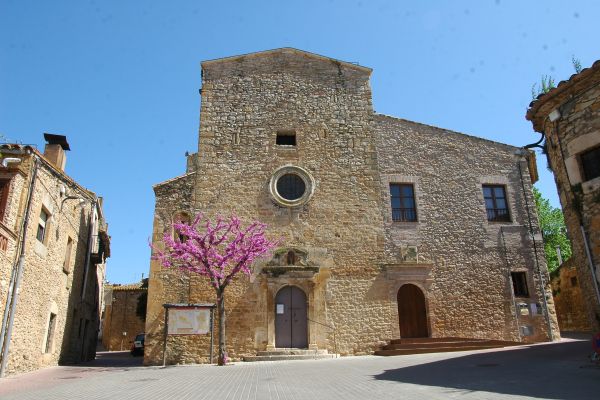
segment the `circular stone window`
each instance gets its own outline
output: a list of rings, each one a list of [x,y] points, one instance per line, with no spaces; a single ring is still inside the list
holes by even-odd
[[[314,190],[314,180],[310,174],[305,170],[299,167],[291,166],[284,166],[275,171],[270,181],[269,187],[272,198],[280,205],[290,207],[300,206],[306,203],[312,195]]]

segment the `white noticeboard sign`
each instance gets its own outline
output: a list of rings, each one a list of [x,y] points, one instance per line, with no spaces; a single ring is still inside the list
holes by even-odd
[[[171,308],[169,310],[168,335],[199,335],[209,333],[210,329],[210,310],[205,308]]]
[[[276,310],[276,314],[284,314],[284,304],[277,304]]]

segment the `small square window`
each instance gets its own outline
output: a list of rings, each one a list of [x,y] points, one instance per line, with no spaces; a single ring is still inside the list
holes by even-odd
[[[510,222],[510,218],[506,196],[505,187],[501,185],[483,185],[483,191],[488,221],[497,222]]]
[[[591,150],[585,152],[580,155],[580,159],[582,168],[584,181],[590,180],[600,176],[600,146]]]
[[[178,224],[188,224],[188,226],[191,222],[191,218],[188,213],[183,212],[179,212],[174,216],[173,221],[173,225]],[[173,239],[182,243],[186,241],[187,241],[188,237],[185,235],[181,233],[173,226]]]
[[[515,297],[529,297],[529,293],[528,289],[526,272],[511,272],[512,283]]]
[[[570,278],[571,286],[574,287],[578,286],[577,277],[574,276]]]
[[[416,207],[415,205],[414,188],[412,184],[406,184],[390,183],[390,192],[392,215],[392,221],[399,222],[413,222],[417,221]]]
[[[295,131],[279,131],[277,132],[276,143],[277,145],[288,146],[296,146],[296,135]]]

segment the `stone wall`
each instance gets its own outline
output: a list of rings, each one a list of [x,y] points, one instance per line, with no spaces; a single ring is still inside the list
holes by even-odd
[[[553,294],[559,326],[561,331],[573,331],[586,332],[591,330],[591,326],[586,311],[578,276],[578,270],[573,263],[574,259],[572,258],[562,264],[558,270],[558,275],[552,279]]]
[[[228,350],[232,359],[275,347],[274,309],[278,290],[293,284],[305,291],[308,301],[308,347],[346,354],[369,354],[388,339],[399,336],[396,294],[403,281],[418,284],[427,296],[430,336],[462,336],[518,339],[506,273],[512,268],[528,271],[533,303],[542,297],[535,265],[546,275],[543,253],[534,261],[517,163],[513,158],[515,148],[425,126],[375,115],[371,107],[370,69],[291,49],[281,50],[204,62],[199,147],[195,162],[187,160],[187,174],[155,186],[156,202],[153,243],[161,249],[163,234],[172,234],[170,226],[177,213],[236,214],[247,222],[257,219],[267,224],[270,238],[281,238],[280,246],[271,257],[255,263],[252,276],[239,278],[226,292]],[[215,302],[216,296],[203,279],[160,267],[156,261],[151,261],[145,364],[162,363],[164,303]],[[420,221],[406,226],[389,222],[389,179],[413,179],[417,181]],[[507,183],[514,220],[505,236],[506,250],[500,244],[500,226],[487,224],[480,184],[498,182]],[[272,192],[271,181],[281,167],[299,170],[314,191],[307,202],[295,207],[285,207]],[[167,363],[206,362],[209,348],[209,337],[168,337]],[[544,316],[531,316],[523,324],[532,325],[535,333],[526,340],[547,340]],[[520,165],[535,231],[537,227],[526,161]],[[401,248],[408,244],[417,246],[422,257],[407,263],[400,259]],[[293,132],[296,136],[296,146],[276,145],[277,132]],[[282,263],[282,254],[293,251],[300,262],[291,266]],[[557,328],[552,310],[551,323]]]
[[[102,340],[103,346],[110,351],[115,351],[130,350],[132,342],[137,334],[145,332],[145,321],[138,316],[136,312],[140,296],[147,293],[147,289],[141,288],[139,284],[132,285],[111,285],[107,290],[111,293],[109,303],[106,304]]]
[[[549,281],[531,188],[530,176],[526,160],[515,156],[515,147],[401,119],[377,115],[376,123],[378,158],[382,181],[382,196],[385,206],[384,216],[386,235],[385,257],[388,263],[398,263],[402,249],[416,245],[423,267],[430,265],[429,275],[423,275],[421,283],[426,289],[431,325],[430,332],[433,337],[456,336],[510,340],[539,341],[548,339],[548,325],[543,312],[544,304],[543,292],[550,298]],[[392,222],[389,183],[413,183],[415,191],[418,222]],[[488,222],[482,188],[482,184],[499,184],[504,185],[509,206],[510,222]],[[516,316],[509,272],[526,272],[530,297],[516,299],[517,303],[536,304],[543,306],[537,315]],[[559,337],[551,299],[548,307],[555,337]],[[521,338],[517,326],[533,326],[533,334]],[[397,284],[414,281],[414,275],[404,279],[399,275]],[[535,249],[530,230],[535,234]],[[545,289],[540,285],[540,278],[544,279]]]
[[[584,301],[590,322],[594,331],[600,330],[600,300],[598,296],[597,287],[594,283],[594,272],[597,280],[600,275],[600,204],[600,177],[585,181],[581,167],[580,153],[600,145],[600,86],[600,63],[596,62],[593,67],[573,76],[569,81],[562,82],[559,88],[546,94],[534,103],[527,116],[534,122],[535,129],[545,134],[549,165],[553,171],[558,189],[568,235],[572,244],[574,264],[578,270],[578,275]],[[594,271],[590,266],[585,247],[586,239],[589,245]],[[558,114],[554,121],[550,121],[549,114],[556,110]],[[581,233],[582,226],[586,236]]]

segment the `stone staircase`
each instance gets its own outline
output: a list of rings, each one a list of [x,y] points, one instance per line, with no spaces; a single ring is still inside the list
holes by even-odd
[[[294,349],[294,348],[285,349],[277,348],[276,349],[264,351],[258,351],[256,356],[244,356],[243,359],[245,362],[266,361],[302,360],[328,359],[339,358],[339,354],[329,354],[327,350]]]
[[[522,345],[523,343],[496,340],[474,339],[451,337],[446,338],[418,338],[396,339],[390,341],[389,344],[374,352],[375,355],[384,356],[407,355],[412,354],[433,353],[463,351],[478,350]]]

